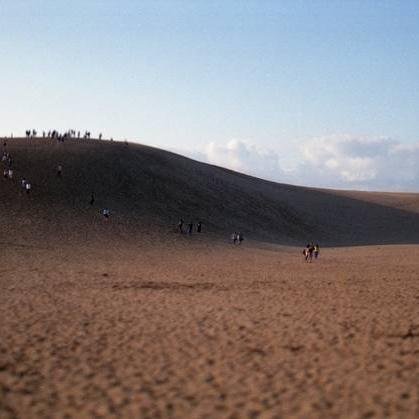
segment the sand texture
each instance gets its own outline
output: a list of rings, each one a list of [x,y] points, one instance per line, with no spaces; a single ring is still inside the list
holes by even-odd
[[[2,258],[0,346],[0,418],[92,417],[265,418],[341,417],[346,418],[380,417],[415,418],[419,413],[419,247],[399,246],[324,250],[317,263],[305,264],[295,250],[284,248],[259,248],[249,245],[241,247],[179,243],[158,249],[129,247],[105,251],[93,248],[66,248],[58,253],[23,246],[12,250]]]

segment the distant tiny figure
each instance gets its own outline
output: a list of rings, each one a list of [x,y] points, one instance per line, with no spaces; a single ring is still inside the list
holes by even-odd
[[[312,243],[311,244],[307,244],[307,245],[303,252],[304,253],[306,262],[311,263],[313,258],[314,246]]]
[[[200,220],[197,224],[197,232],[200,233],[201,233],[202,229],[202,224]]]
[[[22,189],[26,189],[26,184],[27,182],[25,178],[22,178],[21,183],[21,185]]]
[[[95,197],[93,191],[91,194],[90,203],[91,207],[93,205],[95,201]]]
[[[26,182],[26,187],[25,185],[26,191],[26,193],[29,194],[31,190],[31,184],[28,182]]]
[[[99,140],[102,140],[102,133],[100,133],[99,136]]]
[[[319,255],[320,247],[319,249],[319,245],[317,242],[316,245],[314,247],[314,255],[315,259],[317,259]]]
[[[8,178],[11,179],[13,178],[13,170],[12,169],[8,169]]]
[[[244,239],[243,233],[239,232],[237,235],[238,244],[240,245]]]
[[[233,234],[232,232],[231,239],[233,244],[236,244],[237,240],[237,234],[235,231]]]
[[[178,223],[178,228],[180,233],[183,233],[183,230],[184,220],[181,218]]]
[[[109,218],[110,214],[110,210],[106,208],[102,209],[102,214],[105,218]]]
[[[308,243],[305,248],[304,247],[303,252],[304,258],[306,262],[308,261],[309,253],[309,249],[310,245]]]
[[[57,177],[62,177],[62,165],[59,164],[57,167]]]
[[[8,177],[8,173],[9,173],[8,169],[4,169],[3,174],[3,175],[6,180]]]
[[[190,222],[188,225],[188,234],[191,235],[193,231],[193,222]]]

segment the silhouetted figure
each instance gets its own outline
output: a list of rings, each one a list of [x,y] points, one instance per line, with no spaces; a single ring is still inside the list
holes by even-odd
[[[183,233],[183,230],[184,220],[181,218],[178,223],[178,228],[180,233]]]
[[[90,200],[90,204],[92,207],[95,201],[95,197],[93,192],[92,191]]]
[[[191,235],[193,231],[193,222],[190,222],[188,225],[188,234]]]
[[[62,165],[59,164],[57,167],[57,177],[61,178],[62,176]]]
[[[244,239],[243,233],[239,232],[237,235],[238,244],[240,245]]]
[[[199,221],[197,224],[197,232],[200,233],[201,233],[202,229],[202,223]]]
[[[100,133],[99,136],[99,140],[102,140],[102,133]]]
[[[320,247],[319,249],[319,245],[317,242],[316,245],[314,247],[314,258],[317,259],[319,255]]]
[[[312,244],[307,244],[306,249],[306,261],[310,263],[312,262],[314,249],[314,245],[311,243]]]
[[[303,253],[305,257],[305,261],[308,262],[309,260],[309,254],[310,244],[307,244],[303,251]]]
[[[233,244],[236,244],[237,240],[237,234],[235,231],[233,234],[232,232],[231,239]]]

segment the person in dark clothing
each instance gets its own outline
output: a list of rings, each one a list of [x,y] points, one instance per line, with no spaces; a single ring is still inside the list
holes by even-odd
[[[197,224],[197,232],[200,233],[201,233],[202,229],[202,224],[200,220]]]
[[[95,197],[93,191],[91,194],[90,204],[91,206],[93,205],[95,201]]]
[[[303,253],[305,257],[305,261],[308,262],[309,260],[309,254],[310,244],[307,244],[303,252]]]
[[[57,177],[60,177],[61,179],[62,175],[62,166],[59,164],[57,167]]]
[[[181,218],[178,223],[178,228],[180,233],[183,233],[183,230],[184,220]]]
[[[190,222],[188,225],[188,234],[191,235],[193,231],[193,222]]]
[[[241,244],[244,239],[244,237],[242,233],[240,231],[237,235],[237,240],[239,245]]]
[[[313,258],[314,246],[312,243],[309,245],[308,246],[308,259],[307,261],[311,263]]]

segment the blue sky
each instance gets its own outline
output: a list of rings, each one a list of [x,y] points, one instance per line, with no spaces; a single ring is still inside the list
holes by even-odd
[[[1,70],[0,134],[21,133],[27,128],[87,129],[117,138],[126,138],[166,148],[179,150],[202,159],[274,179],[327,186],[373,188],[379,184],[336,180],[336,173],[315,176],[307,182],[299,173],[314,159],[307,155],[315,138],[346,150],[349,144],[385,142],[397,148],[416,148],[419,138],[419,3],[415,1],[178,1],[41,1],[0,0],[0,36]],[[278,161],[278,171],[265,172],[263,156],[268,156],[270,164],[274,154]],[[412,189],[419,185],[419,179],[417,184],[380,185],[379,188]],[[235,166],[224,157],[230,154],[243,163]],[[232,140],[238,149],[247,151],[237,156],[231,151]],[[257,159],[244,160],[252,153],[258,155]],[[322,161],[316,171],[327,163]]]

